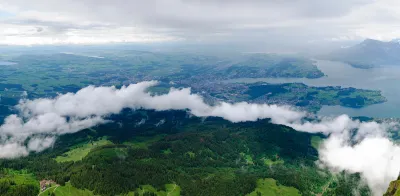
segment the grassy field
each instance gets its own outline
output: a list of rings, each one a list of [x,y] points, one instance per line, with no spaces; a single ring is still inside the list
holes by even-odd
[[[55,160],[58,162],[77,161],[79,161],[86,157],[91,150],[96,147],[105,145],[110,144],[112,144],[112,142],[105,139],[101,139],[103,140],[96,141],[78,145],[74,147],[74,148],[60,156],[57,156]]]
[[[277,185],[275,180],[270,178],[266,178],[268,179],[261,179],[257,181],[257,186],[256,190],[246,196],[256,196],[260,195],[265,196],[299,196],[301,195],[298,190],[292,187],[288,187],[280,185]]]
[[[254,162],[252,156],[244,153],[240,153],[241,157],[245,159],[247,164],[252,165],[254,165]]]
[[[53,193],[57,196],[94,196],[93,192],[88,190],[84,190],[78,189],[74,187],[68,182],[65,186],[54,185],[38,195],[39,196],[47,196],[52,194],[50,193]],[[134,192],[130,192],[124,196],[132,196],[140,194],[139,195],[141,196],[146,193],[153,193],[157,195],[158,196],[180,196],[180,194],[181,188],[176,184],[166,184],[165,186],[165,190],[160,190],[160,191],[154,188],[153,186],[149,185],[144,185],[139,188],[135,191],[136,193],[135,195]]]
[[[135,195],[133,191],[129,193],[125,196],[132,196],[137,195],[142,196],[147,193],[152,193],[158,196],[180,196],[180,194],[181,188],[176,184],[166,184],[165,187],[165,191],[163,190],[159,191],[152,186],[150,185],[144,185],[139,188],[135,191],[136,193]]]
[[[40,195],[37,196],[46,196],[51,195],[52,191],[53,193],[55,189],[59,187],[59,185],[54,185],[56,184],[53,185],[49,188],[48,188],[44,191],[38,194]]]
[[[278,160],[274,161],[270,159],[266,158],[263,159],[265,165],[270,167],[271,166],[279,164],[284,164],[284,160]]]
[[[395,180],[397,181],[393,181],[391,182],[387,191],[384,195],[385,196],[400,196],[400,180]]]
[[[0,195],[22,195],[37,195],[39,192],[39,183],[37,179],[35,177],[33,173],[30,173],[26,170],[16,170],[3,168],[1,169],[0,170]]]
[[[318,150],[320,146],[323,141],[323,139],[321,137],[317,136],[312,136],[311,141],[311,143],[312,147],[316,149],[317,150]]]
[[[39,194],[39,196],[46,196],[52,194],[50,193],[54,193],[57,196],[94,196],[94,195],[91,191],[85,190],[81,190],[74,187],[69,183],[65,183],[67,184],[64,186],[54,185],[50,188],[49,188],[45,191]]]
[[[27,170],[18,170],[4,169],[3,172],[5,175],[0,177],[1,180],[6,179],[14,181],[17,184],[30,184],[39,186],[39,182],[38,182],[33,174],[28,172]]]

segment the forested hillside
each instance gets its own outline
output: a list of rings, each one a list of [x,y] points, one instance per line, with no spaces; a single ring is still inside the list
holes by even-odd
[[[48,186],[45,194],[58,194],[69,187],[80,193],[99,195],[130,195],[134,194],[159,195],[234,195],[264,195],[268,193],[280,195],[290,194],[311,195],[341,195],[350,193],[356,188],[362,196],[371,193],[367,187],[361,185],[359,175],[350,175],[343,173],[333,176],[330,172],[318,168],[315,163],[318,158],[317,148],[324,136],[294,131],[288,127],[272,124],[265,120],[248,123],[233,123],[217,118],[204,118],[190,117],[185,111],[172,111],[162,112],[125,110],[122,114],[109,117],[113,122],[59,138],[53,148],[40,153],[13,160],[0,160],[0,167],[20,171],[25,169],[37,182],[45,179],[55,181]],[[12,191],[28,189],[27,195],[37,195],[39,188],[39,183],[34,186],[16,182],[14,186],[8,186],[13,182],[3,173],[1,191],[6,194],[19,195]]]

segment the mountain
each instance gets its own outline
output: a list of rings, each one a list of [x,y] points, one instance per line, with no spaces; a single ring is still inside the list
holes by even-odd
[[[344,48],[334,51],[329,54],[323,56],[322,58],[328,60],[340,61],[351,64],[353,67],[362,68],[371,68],[376,66],[391,65],[400,65],[400,39],[396,39],[388,42],[370,39],[367,39],[362,42],[356,45],[350,47]]]
[[[15,159],[0,159],[0,195],[5,196],[70,195],[103,196],[119,195],[162,196],[168,195],[175,196],[183,195],[196,196],[231,196],[284,195],[295,196],[299,195],[350,196],[356,186],[359,195],[371,195],[370,189],[365,184],[360,184],[361,178],[360,174],[348,174],[344,172],[334,174],[314,163],[318,160],[318,148],[326,137],[320,134],[300,132],[286,126],[273,124],[267,119],[250,122],[233,123],[217,117],[204,118],[191,116],[185,111],[172,110],[168,111],[138,110],[125,109],[119,114],[111,115],[108,123],[74,133],[60,136],[52,147],[39,153],[33,153],[28,156]],[[39,188],[43,190],[39,195]]]

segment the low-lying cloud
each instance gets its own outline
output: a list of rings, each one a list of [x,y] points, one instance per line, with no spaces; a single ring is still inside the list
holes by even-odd
[[[243,102],[234,104],[222,103],[212,106],[205,103],[200,95],[192,94],[189,88],[179,89],[171,89],[168,94],[154,96],[147,92],[148,88],[157,84],[156,80],[124,86],[120,89],[113,87],[99,87],[89,86],[80,90],[76,93],[69,93],[57,96],[53,99],[43,98],[33,100],[23,99],[16,107],[20,113],[19,115],[11,115],[6,118],[4,124],[0,126],[0,158],[13,158],[28,155],[31,151],[39,152],[52,145],[56,136],[79,131],[83,129],[107,122],[106,117],[111,114],[118,114],[123,108],[140,109],[153,109],[157,111],[170,110],[183,110],[188,109],[193,115],[201,117],[214,116],[222,117],[232,122],[249,121],[253,121],[260,119],[271,118],[274,123],[284,124],[289,122],[293,122],[304,117],[306,113],[296,111],[288,107],[263,104],[251,104]],[[53,138],[50,142],[49,138]],[[27,146],[24,144],[28,142]]]
[[[396,179],[399,173],[400,155],[400,146],[395,144],[387,138],[381,137],[369,137],[362,140],[353,146],[345,137],[332,135],[324,143],[322,148],[319,150],[320,160],[324,165],[335,171],[347,171],[351,173],[361,173],[364,178],[371,189],[374,195],[383,195],[391,181]]]
[[[15,107],[20,111],[20,115],[11,115],[6,118],[4,124],[0,126],[0,158],[14,158],[27,155],[31,152],[40,152],[52,146],[59,135],[75,132],[107,122],[107,115],[118,114],[123,108],[140,109],[152,109],[157,111],[172,110],[186,110],[195,116],[204,117],[221,117],[232,122],[252,121],[269,118],[274,123],[289,126],[299,131],[315,133],[322,133],[329,136],[319,151],[320,157],[320,164],[333,170],[347,171],[353,173],[361,173],[375,195],[381,195],[386,189],[390,181],[396,179],[400,171],[400,146],[387,139],[387,131],[392,125],[387,123],[365,122],[354,120],[345,114],[334,118],[322,117],[315,117],[291,107],[265,104],[253,104],[242,102],[233,104],[222,102],[212,105],[206,104],[201,96],[191,93],[190,88],[176,89],[172,88],[168,94],[158,95],[153,95],[146,90],[150,87],[156,85],[157,81],[150,81],[124,86],[119,89],[112,87],[98,87],[90,86],[82,89],[77,92],[60,95],[52,99],[46,98],[32,100],[24,99]]]

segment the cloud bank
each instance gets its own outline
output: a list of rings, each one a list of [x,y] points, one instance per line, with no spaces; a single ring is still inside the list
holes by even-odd
[[[399,37],[400,33],[397,27],[400,20],[399,10],[400,4],[398,0],[341,0],[331,1],[309,0],[249,0],[245,1],[233,0],[149,0],[145,1],[139,0],[37,0],[33,1],[19,0],[0,0],[0,26],[3,30],[0,34],[0,43],[13,45],[50,44],[88,44],[116,42],[157,42],[179,40],[214,43],[220,41],[258,44],[264,47],[274,44],[273,48],[285,46],[286,49],[296,46],[303,45],[302,49],[306,49],[309,43],[317,42],[316,47],[322,43],[369,38],[388,40]]]
[[[89,86],[76,92],[59,95],[53,99],[45,98],[32,100],[24,99],[15,107],[20,111],[20,115],[11,115],[6,118],[4,124],[0,126],[0,158],[14,158],[27,155],[31,152],[40,152],[52,146],[57,136],[68,133],[73,133],[100,124],[107,122],[107,116],[111,114],[118,114],[123,108],[140,109],[153,109],[157,111],[170,110],[186,110],[197,117],[221,117],[232,122],[252,121],[269,118],[274,123],[289,126],[299,131],[314,133],[322,133],[329,136],[319,151],[320,157],[319,162],[324,166],[333,170],[345,170],[352,173],[360,172],[373,191],[375,195],[381,195],[386,189],[390,181],[396,179],[400,171],[400,147],[387,138],[387,130],[393,126],[391,123],[361,122],[344,115],[333,118],[323,117],[313,117],[306,113],[287,106],[282,106],[262,104],[252,104],[244,102],[231,104],[223,102],[213,105],[209,105],[204,102],[202,97],[196,94],[192,94],[189,88],[177,89],[172,88],[168,94],[158,95],[153,95],[147,92],[148,88],[157,84],[156,80],[123,86],[119,89],[112,87],[99,87]]]

